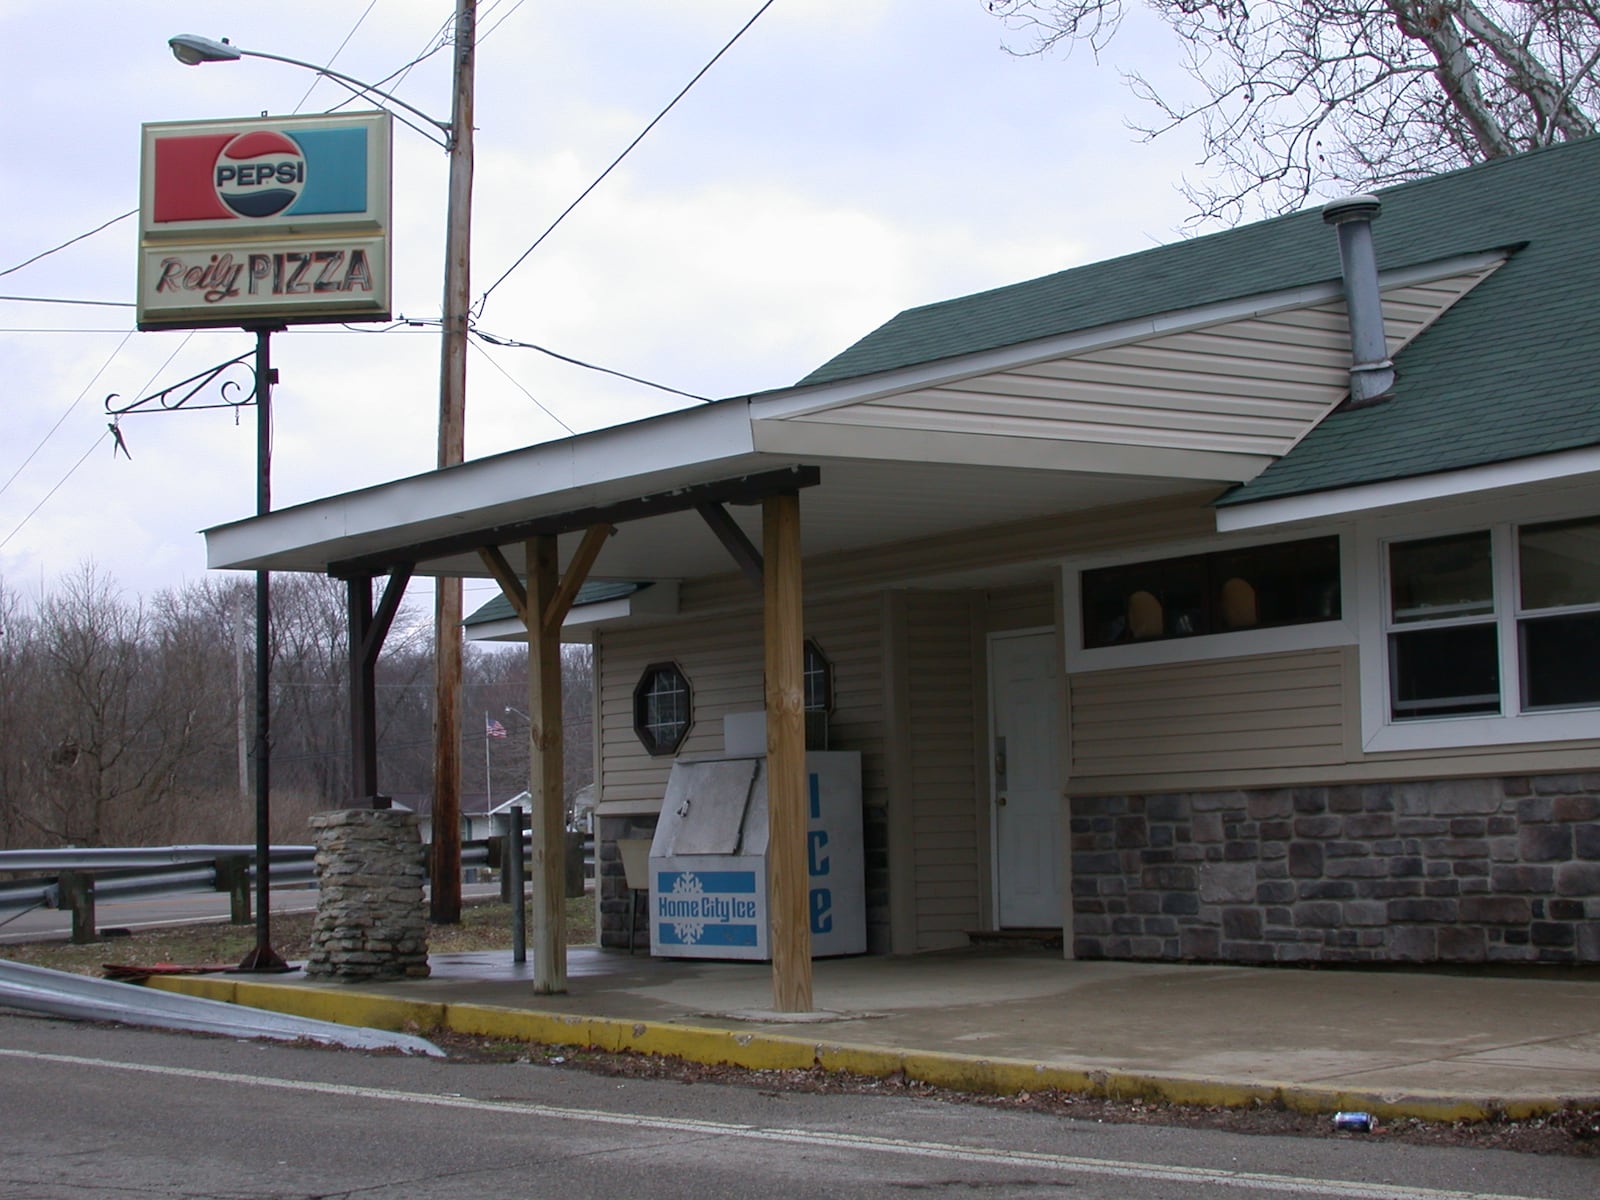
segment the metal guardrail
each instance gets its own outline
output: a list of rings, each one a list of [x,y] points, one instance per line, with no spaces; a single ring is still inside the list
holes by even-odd
[[[95,935],[94,900],[196,892],[229,892],[231,899],[231,920],[240,925],[250,923],[251,890],[256,876],[253,846],[233,845],[192,845],[186,846],[0,851],[0,873],[24,871],[56,872],[0,884],[0,915],[41,908],[73,910],[73,941],[91,941]],[[270,846],[268,858],[269,880],[274,886],[315,883],[315,846]],[[462,867],[501,867],[506,859],[504,837],[461,844]],[[585,871],[592,869],[593,841],[585,839]]]
[[[197,844],[153,847],[35,849],[0,851],[0,871],[103,870],[161,866],[180,863],[210,862],[222,858],[242,855],[254,858],[254,845],[220,844]],[[277,845],[269,847],[270,862],[308,860],[314,856],[315,847],[308,845]]]
[[[73,942],[92,941],[96,933],[95,900],[199,892],[226,892],[230,894],[231,921],[241,925],[251,921],[251,889],[255,876],[253,848],[240,846],[213,846],[0,852],[0,870],[15,870],[20,863],[56,869],[56,873],[0,884],[0,914],[25,912],[38,908],[71,910],[73,917]],[[268,860],[269,878],[274,885],[315,882],[314,847],[271,847]],[[112,863],[135,866],[109,867]]]

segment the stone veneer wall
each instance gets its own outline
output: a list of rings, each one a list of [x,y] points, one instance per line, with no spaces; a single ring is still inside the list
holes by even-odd
[[[318,813],[310,819],[316,842],[315,863],[321,892],[305,972],[308,976],[328,975],[349,979],[380,979],[428,976],[427,921],[422,898],[426,870],[416,814],[404,811],[363,809]]]
[[[596,889],[599,897],[597,940],[600,946],[628,950],[629,906],[636,899],[627,886],[624,866],[617,843],[620,838],[653,838],[657,817],[650,816],[602,817],[596,820]],[[633,950],[650,951],[648,896],[641,889],[636,901]]]
[[[1378,961],[1600,963],[1600,774],[1592,774],[1072,799],[1073,949],[1077,957],[1273,963]]]

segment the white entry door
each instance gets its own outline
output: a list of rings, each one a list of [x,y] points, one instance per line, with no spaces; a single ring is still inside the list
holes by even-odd
[[[995,635],[989,640],[992,708],[991,774],[995,807],[995,871],[999,926],[1003,928],[1061,928],[1063,920],[1061,800],[1063,783],[1062,772],[1061,669],[1056,638],[1053,633]]]

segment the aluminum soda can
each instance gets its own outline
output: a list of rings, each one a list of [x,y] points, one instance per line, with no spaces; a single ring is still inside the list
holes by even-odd
[[[1339,1111],[1334,1114],[1333,1119],[1334,1128],[1341,1131],[1360,1132],[1371,1132],[1374,1123],[1371,1115],[1365,1112],[1353,1111]]]

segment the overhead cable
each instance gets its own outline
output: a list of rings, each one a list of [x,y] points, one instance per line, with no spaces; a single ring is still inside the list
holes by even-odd
[[[83,455],[34,507],[0,544],[0,549],[4,548],[44,505],[71,477],[95,449],[99,447],[111,434],[109,427],[94,442]]]
[[[140,210],[136,208],[109,220],[98,226],[59,245],[41,252],[13,266],[0,271],[0,277],[12,273],[102,231],[110,226],[136,214]]]
[[[0,488],[0,496],[4,493],[67,419],[100,377],[104,373],[132,336],[134,331],[129,330],[107,358],[100,368],[88,382],[34,449]]]
[[[469,334],[493,345],[509,348],[529,349],[575,366],[609,375],[665,392],[706,403],[714,402],[711,398],[688,392],[562,354],[539,345],[489,334],[475,328],[469,328]]]
[[[378,0],[370,0],[369,4],[323,67],[331,67],[367,18],[376,6]],[[323,77],[319,74],[312,81],[299,101],[291,111],[297,115]]]
[[[136,307],[135,302],[120,302],[28,296],[0,295],[0,301],[8,301],[28,303],[55,304],[109,307]]]
[[[481,346],[469,341],[468,345],[475,350],[492,366],[525,395],[542,412],[558,425],[570,436],[576,436],[576,432],[541,402],[519,381],[507,371]]]
[[[706,64],[589,186],[578,196],[479,298],[474,306],[474,312],[481,316],[489,295],[505,281],[587,196],[595,190],[609,175],[744,34],[771,7],[775,0],[767,0],[762,6]]]

